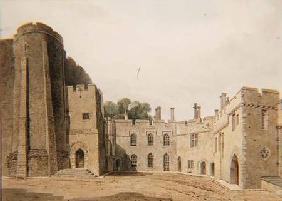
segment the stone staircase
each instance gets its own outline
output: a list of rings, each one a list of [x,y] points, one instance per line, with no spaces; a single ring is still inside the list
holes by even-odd
[[[273,192],[282,197],[282,178],[278,176],[269,176],[267,177],[263,177],[261,180],[261,185],[262,189],[269,190],[267,191]]]
[[[62,196],[54,196],[53,194],[49,193],[39,193],[27,192],[26,190],[22,189],[4,189],[6,188],[2,189],[2,201],[64,201],[64,197]]]
[[[65,178],[72,179],[70,178],[79,179],[93,179],[98,177],[94,174],[94,173],[87,169],[81,168],[76,168],[74,169],[64,169],[57,172],[53,177],[58,178]]]
[[[263,177],[263,180],[268,182],[272,184],[281,188],[282,188],[282,178],[277,176],[273,176],[271,177]]]

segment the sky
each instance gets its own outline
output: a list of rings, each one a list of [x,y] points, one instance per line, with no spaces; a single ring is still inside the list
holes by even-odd
[[[124,97],[150,103],[153,113],[156,106],[162,106],[162,115],[164,119],[169,119],[169,107],[175,107],[175,120],[185,120],[193,118],[193,104],[197,101],[202,107],[202,115],[214,115],[214,109],[219,108],[219,97],[222,92],[226,92],[231,98],[244,86],[263,88],[271,88],[282,91],[282,0],[276,0],[141,0],[51,0],[0,0],[0,30],[1,38],[8,38],[14,35],[18,26],[28,22],[42,22],[49,25],[63,36],[66,53],[86,70],[94,82],[103,92],[104,100],[116,101]],[[137,78],[138,67],[140,71]]]

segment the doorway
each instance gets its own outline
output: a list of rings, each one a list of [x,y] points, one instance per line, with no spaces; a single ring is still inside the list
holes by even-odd
[[[239,185],[239,166],[238,159],[236,155],[235,154],[232,158],[230,170],[230,183],[233,184]]]
[[[83,150],[79,149],[76,151],[76,168],[84,168],[84,154]]]
[[[203,162],[201,162],[200,167],[200,172],[202,175],[206,175],[206,164],[203,160]]]

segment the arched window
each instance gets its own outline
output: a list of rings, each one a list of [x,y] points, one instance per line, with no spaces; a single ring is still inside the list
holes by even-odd
[[[165,146],[169,146],[170,144],[170,138],[168,134],[164,134],[163,139],[163,145]]]
[[[148,145],[151,146],[153,145],[153,136],[150,132],[148,135]]]
[[[136,134],[135,135],[134,133],[130,135],[130,145],[132,146],[136,146],[137,137]]]
[[[179,155],[178,160],[178,171],[181,172],[182,171],[181,158]]]
[[[150,153],[148,155],[148,166],[149,168],[153,168],[153,155],[154,154]]]
[[[136,167],[137,165],[137,157],[134,153],[132,156],[131,154],[131,165],[132,167]]]
[[[166,154],[164,154],[163,159],[163,170],[165,171],[169,171],[169,156],[166,152]]]

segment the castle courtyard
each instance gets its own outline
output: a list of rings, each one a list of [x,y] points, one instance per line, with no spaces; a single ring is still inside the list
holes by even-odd
[[[128,174],[122,173],[117,174],[113,174],[103,177],[82,178],[78,179],[74,177],[61,177],[57,176],[47,177],[28,178],[24,180],[7,177],[3,178],[3,201],[19,201],[21,200],[30,201],[34,200],[39,201],[43,200],[62,201],[139,201],[202,201],[206,200],[211,201],[278,201],[282,199],[275,194],[262,190],[231,190],[221,185],[216,181],[208,177],[190,176],[181,174],[167,173],[132,173]]]

